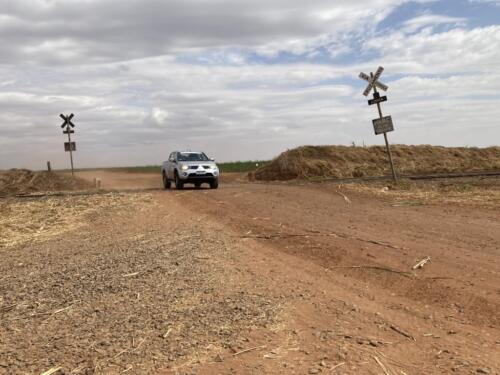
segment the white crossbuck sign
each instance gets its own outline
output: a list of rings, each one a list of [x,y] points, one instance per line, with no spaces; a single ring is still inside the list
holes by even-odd
[[[370,76],[362,72],[360,73],[359,78],[360,78],[368,82],[368,85],[363,93],[364,96],[368,96],[370,92],[374,86],[384,91],[387,91],[388,87],[384,84],[378,81],[384,69],[383,67],[379,67],[376,72],[374,76]]]

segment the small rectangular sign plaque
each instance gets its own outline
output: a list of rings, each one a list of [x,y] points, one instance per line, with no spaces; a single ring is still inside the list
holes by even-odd
[[[368,99],[368,104],[371,105],[377,104],[382,102],[386,102],[387,100],[387,96],[380,96],[380,97],[369,100]]]
[[[66,142],[65,141],[64,146],[66,152],[72,151],[76,151],[76,143],[74,142]]]
[[[391,116],[386,116],[381,118],[373,120],[373,124],[375,133],[377,135],[385,133],[394,131],[393,123],[392,118]]]

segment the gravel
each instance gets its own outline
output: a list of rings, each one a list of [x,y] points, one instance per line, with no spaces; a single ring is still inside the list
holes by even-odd
[[[136,374],[150,374],[162,369],[196,361],[212,360],[221,350],[240,345],[247,332],[275,323],[280,304],[275,301],[249,291],[245,286],[233,282],[227,260],[233,256],[219,233],[179,221],[172,221],[168,234],[163,223],[156,221],[135,222],[129,218],[132,212],[117,208],[106,213],[88,230],[4,250],[5,256],[0,265],[0,374],[40,373],[55,366],[62,366],[65,371],[80,374],[117,374],[126,370]]]

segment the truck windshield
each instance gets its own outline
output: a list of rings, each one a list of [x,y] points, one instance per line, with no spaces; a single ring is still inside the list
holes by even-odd
[[[177,158],[179,162],[180,161],[209,161],[209,158],[203,153],[179,153]]]

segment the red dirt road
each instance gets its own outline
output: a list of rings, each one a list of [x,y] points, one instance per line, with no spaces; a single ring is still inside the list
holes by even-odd
[[[336,191],[336,187],[331,184],[300,186],[245,184],[229,184],[216,191],[200,191],[168,192],[191,210],[206,214],[243,238],[244,243],[255,242],[266,249],[270,257],[282,262],[275,266],[278,271],[286,265],[296,271],[299,264],[316,265],[321,269],[314,279],[316,292],[337,290],[332,296],[346,303],[352,303],[361,298],[356,307],[361,313],[378,314],[384,317],[370,322],[371,317],[362,316],[365,324],[352,329],[377,336],[373,328],[382,325],[389,335],[387,342],[398,337],[397,327],[414,337],[416,341],[400,343],[397,358],[404,352],[404,362],[413,359],[417,368],[431,362],[436,366],[447,359],[453,363],[443,373],[464,368],[466,373],[474,361],[479,368],[490,362],[497,370],[500,366],[500,216],[498,210],[473,209],[447,205],[442,206],[394,207],[388,202],[365,196],[352,196],[350,205]],[[429,255],[432,261],[421,270],[412,271],[412,266]],[[325,329],[331,326],[331,316],[322,321]],[[382,268],[410,273],[406,275],[389,271]],[[360,266],[364,268],[337,268]]]
[[[500,211],[436,205],[413,207],[393,207],[389,202],[360,195],[351,195],[349,204],[337,193],[334,185],[283,186],[275,185],[228,185],[216,192],[202,192],[203,204],[197,202],[198,191],[178,193],[185,206],[204,213],[244,237],[258,237],[245,240],[256,244],[266,257],[259,267],[274,275],[276,288],[291,287],[297,281],[310,283],[311,296],[296,301],[295,310],[303,320],[304,341],[311,345],[311,353],[323,352],[332,359],[344,344],[359,355],[358,370],[344,368],[338,373],[382,373],[363,361],[374,361],[366,352],[368,337],[378,342],[385,342],[382,352],[401,364],[411,364],[401,368],[408,373],[473,373],[484,370],[497,374],[500,367]],[[332,330],[336,335],[322,347],[309,336]],[[412,271],[412,266],[428,255],[432,260],[421,270]],[[404,338],[397,330],[407,333],[415,339]],[[267,264],[271,258],[273,265]]]
[[[109,335],[132,324],[145,343],[138,349],[137,338],[126,352],[119,353],[127,344],[113,342],[98,353],[77,347],[70,350],[40,347],[39,355],[49,352],[52,363],[64,365],[65,369],[86,368],[85,374],[117,374],[121,372],[139,374],[399,374],[500,374],[500,210],[437,204],[395,207],[387,199],[347,192],[350,204],[333,184],[312,185],[258,184],[237,182],[222,183],[218,190],[159,191],[151,193],[151,207],[129,212],[109,213],[90,223],[85,234],[72,234],[62,243],[56,239],[42,245],[43,255],[35,264],[57,262],[59,270],[69,262],[75,266],[82,262],[91,267],[93,256],[101,260],[103,253],[115,260],[106,263],[107,274],[133,274],[135,284],[131,286],[130,295],[139,293],[145,302],[133,302],[130,308],[116,302],[114,289],[99,292],[100,309],[121,316],[123,327],[101,325],[90,342],[98,342],[102,331]],[[156,187],[160,183],[156,176],[102,172],[104,188]],[[142,321],[171,312],[173,304],[164,293],[180,273],[171,273],[172,267],[182,269],[181,288],[174,293],[182,302],[182,314],[168,315],[169,324],[141,330]],[[14,290],[35,282],[10,273],[20,255],[36,248],[13,248],[1,265],[5,280]],[[163,267],[163,250],[179,248],[155,277],[143,279],[128,264]],[[0,327],[0,352],[8,346],[20,346],[29,337],[20,332],[15,341],[2,341],[1,335],[21,328],[8,322]],[[89,253],[81,258],[71,245],[85,235]],[[72,318],[77,327],[98,324],[82,312]],[[138,236],[149,244],[147,248],[130,246],[129,236]],[[94,295],[88,296],[75,285],[79,298],[92,307]],[[422,269],[412,270],[414,263],[428,256],[432,259]],[[99,356],[101,365],[96,365],[93,356]]]

